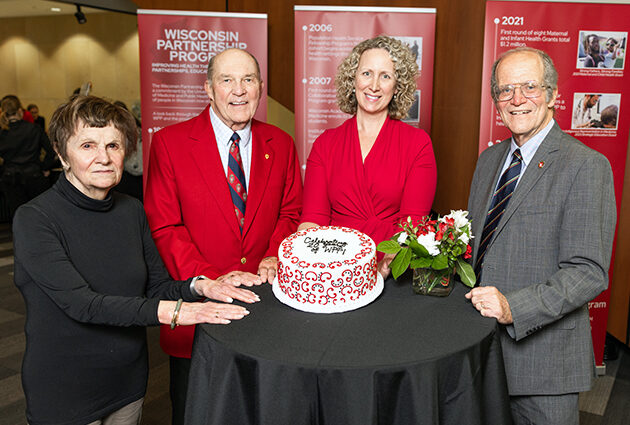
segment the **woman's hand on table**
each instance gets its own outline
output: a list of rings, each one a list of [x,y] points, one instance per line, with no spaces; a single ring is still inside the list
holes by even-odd
[[[260,278],[263,283],[267,282],[271,284],[276,276],[278,258],[271,256],[262,259],[259,265],[258,270],[258,274]]]
[[[229,303],[231,303],[234,299],[248,303],[253,303],[260,300],[257,294],[249,290],[237,287],[240,278],[250,282],[256,279],[260,280],[258,276],[244,272],[238,272],[230,277],[222,276],[216,280],[208,279],[200,277],[195,283],[195,291],[200,294],[208,298]],[[245,285],[252,286],[252,283]],[[225,277],[224,280],[220,278]],[[259,283],[254,283],[258,285]]]
[[[264,282],[261,279],[258,275],[252,273],[235,270],[219,277],[216,280],[221,283],[233,286],[246,286],[250,287],[254,285],[258,286]]]
[[[391,272],[390,265],[396,254],[385,254],[382,260],[378,262],[377,269],[378,272],[383,278],[385,281]]]
[[[193,325],[202,323],[219,324],[229,324],[233,320],[238,320],[248,315],[249,311],[243,307],[237,305],[211,302],[196,302],[190,303],[186,302],[181,304],[177,317],[175,321],[175,325]],[[158,317],[161,324],[173,324],[173,317],[177,303],[176,301],[160,301],[158,308]]]

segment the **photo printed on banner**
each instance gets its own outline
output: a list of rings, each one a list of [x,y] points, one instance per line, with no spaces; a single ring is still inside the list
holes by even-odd
[[[577,60],[576,69],[591,68],[624,69],[624,63],[627,40],[627,32],[604,31],[590,30],[580,30],[577,44]]]

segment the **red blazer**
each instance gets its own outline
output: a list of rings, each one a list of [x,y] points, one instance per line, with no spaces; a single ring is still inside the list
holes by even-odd
[[[184,122],[167,127],[156,133],[152,139],[148,174],[144,205],[155,242],[166,267],[173,278],[180,279],[202,274],[214,279],[234,269],[256,273],[261,259],[268,256],[277,256],[278,246],[285,237],[296,231],[302,204],[302,185],[297,155],[292,138],[280,129],[256,120],[252,121],[252,159],[244,227],[241,235],[210,120],[208,106],[200,115]],[[165,352],[175,357],[190,357],[195,326],[181,326],[172,331],[168,325],[161,327],[161,345]]]

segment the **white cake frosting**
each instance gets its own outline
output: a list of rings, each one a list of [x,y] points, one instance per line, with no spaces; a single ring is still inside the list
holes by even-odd
[[[378,297],[383,288],[383,280],[377,272],[376,247],[372,239],[359,231],[344,227],[326,226],[312,228],[296,232],[285,239],[280,245],[278,253],[278,270],[276,279],[273,284],[273,293],[282,303],[303,311],[318,313],[334,313],[353,310],[368,304]]]

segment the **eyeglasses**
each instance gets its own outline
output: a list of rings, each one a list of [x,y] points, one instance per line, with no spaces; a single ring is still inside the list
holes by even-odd
[[[500,86],[499,87],[496,93],[495,93],[498,101],[507,101],[511,100],[514,96],[515,90],[518,87],[524,97],[529,98],[536,98],[542,95],[543,89],[548,86],[542,85],[535,81],[529,81],[524,83],[518,84],[511,84]]]

